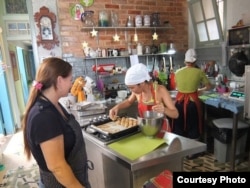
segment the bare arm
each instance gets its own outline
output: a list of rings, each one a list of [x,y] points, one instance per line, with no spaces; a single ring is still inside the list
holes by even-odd
[[[135,94],[132,93],[129,97],[129,98],[120,103],[116,105],[111,109],[110,109],[109,113],[109,117],[113,120],[116,119],[117,115],[119,111],[119,110],[127,108],[133,104],[133,103],[136,99],[136,98]]]
[[[161,85],[159,85],[157,91],[157,100],[158,100],[156,105],[152,107],[153,110],[159,112],[159,113],[163,113],[169,117],[172,118],[178,118],[179,114],[169,93],[165,87]]]
[[[54,138],[44,142],[40,144],[45,160],[49,170],[53,173],[57,180],[64,186],[68,188],[84,188],[76,178],[73,173],[71,167],[70,167],[65,159],[64,154],[64,150],[63,135],[61,135]]]
[[[199,94],[202,94],[203,91],[207,91],[211,89],[213,88],[211,87],[213,87],[211,83],[210,82],[206,84],[203,88],[199,88],[198,91]]]

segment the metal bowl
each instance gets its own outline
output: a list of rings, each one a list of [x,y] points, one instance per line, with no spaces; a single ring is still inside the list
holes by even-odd
[[[161,130],[164,118],[164,114],[155,112],[153,111],[145,111],[143,115],[143,117],[137,117],[139,127],[140,127],[142,133],[146,136],[153,137]]]

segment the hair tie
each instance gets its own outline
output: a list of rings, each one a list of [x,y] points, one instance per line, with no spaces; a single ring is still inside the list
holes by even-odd
[[[43,84],[34,80],[32,85],[38,90],[41,91],[41,89],[43,86]]]

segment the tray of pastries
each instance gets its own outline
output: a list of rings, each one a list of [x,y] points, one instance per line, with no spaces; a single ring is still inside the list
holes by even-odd
[[[101,133],[106,135],[113,136],[111,135],[116,136],[119,134],[124,135],[128,133],[130,133],[134,131],[137,131],[139,127],[137,121],[137,119],[129,117],[119,117],[114,121],[110,120],[110,122],[107,122],[103,124],[97,125],[93,125],[92,123],[91,128],[92,128]]]

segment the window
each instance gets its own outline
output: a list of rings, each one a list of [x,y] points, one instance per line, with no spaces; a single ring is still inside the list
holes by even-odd
[[[219,46],[222,41],[224,41],[223,36],[222,28],[224,21],[223,23],[224,5],[224,0],[189,0],[188,3],[190,13],[196,37],[196,46],[199,47]]]
[[[8,14],[28,14],[26,3],[26,0],[5,0],[5,6],[7,15]]]
[[[6,21],[7,35],[8,37],[25,36],[29,36],[31,35],[30,31],[30,27],[28,22],[24,21]]]

